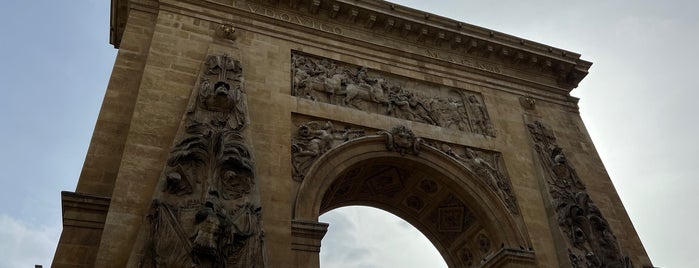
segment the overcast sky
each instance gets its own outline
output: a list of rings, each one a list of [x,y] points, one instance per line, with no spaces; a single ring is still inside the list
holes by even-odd
[[[699,151],[697,72],[699,59],[699,5],[691,1],[518,1],[475,1],[453,0],[432,1],[402,0],[397,3],[582,54],[582,58],[594,62],[590,73],[572,94],[580,98],[581,114],[610,175],[655,267],[699,267],[699,255],[694,252],[699,240],[695,227],[698,221],[695,192],[699,188],[697,155]],[[51,1],[47,0],[7,0],[0,11],[0,148],[0,267],[31,267],[35,264],[50,264],[61,229],[60,191],[75,189],[116,53],[108,43],[110,0]],[[331,223],[330,231],[323,244],[323,267],[433,267],[440,258],[429,242],[406,223],[381,211],[348,208],[339,213],[328,213],[321,219]]]

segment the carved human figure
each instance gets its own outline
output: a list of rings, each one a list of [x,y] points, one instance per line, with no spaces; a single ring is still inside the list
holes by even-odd
[[[471,159],[476,173],[483,178],[493,191],[497,193],[504,203],[512,212],[517,213],[518,209],[510,185],[502,174],[493,164],[482,158],[470,148],[466,148],[465,153],[466,158]]]
[[[347,141],[353,138],[359,137],[364,135],[364,131],[360,129],[353,129],[348,126],[341,129],[336,129],[330,121],[311,121],[300,125],[296,136],[292,141],[292,159],[293,175],[294,179],[298,181],[302,180],[306,170],[310,167],[315,160],[323,154],[332,148],[337,141]]]
[[[498,189],[502,184],[498,178],[497,169],[495,168],[488,162],[479,156],[470,148],[466,148],[464,154],[466,158],[471,160],[474,171],[483,178],[490,187],[494,189]]]
[[[225,127],[229,127],[235,129],[241,129],[245,124],[245,113],[246,109],[241,86],[241,81],[237,79],[230,83],[223,81],[218,81],[212,86],[209,77],[204,77],[200,85],[199,102],[202,109],[195,111],[195,121],[207,121],[214,126]]]
[[[468,129],[467,123],[468,116],[464,114],[461,110],[464,105],[460,102],[449,96],[446,101],[446,110],[445,127],[449,128],[455,124],[459,130],[464,131]]]
[[[485,134],[491,133],[491,128],[489,120],[485,108],[478,98],[474,95],[470,95],[468,98],[468,106],[470,118],[473,130],[478,133]]]
[[[415,120],[416,117],[412,110],[410,101],[413,94],[397,86],[389,88],[388,95],[388,99],[389,101],[387,110],[387,114],[399,118],[410,120]]]
[[[328,121],[319,128],[315,129],[307,125],[301,126],[299,129],[299,138],[304,140],[304,142],[300,144],[299,149],[297,156],[303,157],[306,156],[317,156],[323,153],[329,149],[331,145],[334,138],[332,132],[333,128],[332,123]]]
[[[237,199],[249,194],[253,185],[252,180],[252,171],[242,170],[235,171],[231,170],[226,170],[221,177],[219,186],[221,198],[226,199]]]
[[[444,93],[435,92],[440,90],[422,83],[402,83],[407,80],[391,76],[385,77],[381,75],[371,76],[368,67],[339,63],[330,59],[310,56],[294,53],[292,57],[292,95],[302,98],[350,107],[371,112],[383,113],[397,118],[430,124],[442,127],[455,129],[493,136],[494,132],[482,101],[477,95],[457,90],[461,96],[460,100],[444,97]],[[405,84],[427,88],[418,90],[404,88]]]
[[[244,203],[238,207],[237,211],[231,216],[229,226],[224,230],[232,235],[227,236],[227,246],[224,250],[234,262],[228,262],[225,267],[230,268],[260,268],[264,267],[264,258],[263,254],[259,249],[262,245],[262,239],[264,234],[260,227],[260,207],[257,207],[250,203]]]
[[[557,146],[553,146],[550,150],[552,157],[552,161],[553,165],[551,169],[555,177],[554,183],[559,187],[565,188],[573,186],[581,189],[585,188],[581,181],[580,182],[575,171],[569,164],[566,157],[561,148]]]
[[[361,107],[355,104],[355,100],[368,102],[378,104],[382,104],[387,105],[389,101],[384,92],[385,86],[385,81],[382,79],[377,79],[370,82],[371,83],[348,84],[345,88],[344,94],[346,95],[342,102],[345,107],[351,105],[357,108]]]
[[[358,67],[357,75],[356,76],[358,81],[357,82],[361,84],[372,84],[377,81],[376,80],[369,77],[367,68],[363,66],[359,66],[361,67]]]
[[[415,115],[417,120],[423,122],[433,125],[438,125],[432,110],[430,109],[429,100],[424,96],[417,94],[411,93],[409,101],[412,109],[413,114]]]

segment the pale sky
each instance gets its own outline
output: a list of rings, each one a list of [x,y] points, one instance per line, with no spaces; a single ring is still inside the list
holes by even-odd
[[[453,0],[431,1],[402,0],[397,3],[582,54],[582,58],[594,62],[590,73],[572,94],[580,99],[581,115],[630,216],[654,265],[660,267],[699,267],[699,256],[693,251],[699,243],[699,234],[694,230],[699,218],[694,212],[697,201],[694,192],[699,188],[697,156],[699,152],[699,119],[697,68],[694,63],[699,62],[699,5],[693,1],[553,1],[475,1]],[[3,96],[0,102],[0,205],[0,267],[31,267],[35,264],[50,265],[61,229],[60,191],[75,189],[116,53],[108,43],[109,21],[109,1],[86,0],[60,1],[38,0],[7,0],[0,11],[0,83]],[[436,250],[406,223],[396,218],[379,216],[385,212],[350,208],[338,213],[329,213],[321,219],[331,223],[330,232],[324,241],[322,267],[433,267]]]

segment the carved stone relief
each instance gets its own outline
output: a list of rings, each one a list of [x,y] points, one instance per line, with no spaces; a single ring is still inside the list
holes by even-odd
[[[150,226],[142,253],[141,267],[265,267],[261,213],[254,162],[243,133],[247,123],[246,107],[241,66],[239,62],[225,55],[215,55],[207,58],[200,85],[197,89],[196,101],[191,104],[186,118],[184,133],[175,144],[161,178],[160,192],[156,193],[148,220]]]
[[[512,213],[518,214],[519,210],[517,205],[516,198],[511,187],[511,182],[504,167],[504,162],[500,153],[479,150],[464,146],[443,143],[441,142],[431,141],[426,144],[431,146],[453,157],[462,164],[481,180],[488,185],[490,189],[496,193],[501,200]]]
[[[546,176],[545,180],[549,198],[555,213],[557,222],[563,235],[567,239],[566,244],[568,248],[569,260],[572,267],[632,267],[630,259],[622,254],[620,247],[607,221],[587,193],[584,185],[571,164],[567,161],[562,149],[557,143],[552,131],[547,128],[539,121],[527,124],[534,143],[534,147]]]
[[[437,126],[490,136],[495,136],[495,132],[481,96],[476,93],[454,88],[449,88],[421,81],[374,71],[362,66],[357,66],[328,59],[297,53],[292,53],[292,96],[343,106]]]
[[[364,130],[356,128],[336,122],[324,121],[309,121],[300,124],[297,128],[297,132],[292,139],[292,157],[293,179],[297,181],[302,181],[306,173],[311,166],[322,154],[344,142],[361,137],[365,135]]]
[[[407,153],[417,155],[422,144],[423,140],[415,135],[411,130],[404,126],[398,126],[389,131],[379,131],[378,134],[386,136],[386,146],[387,150],[392,151],[396,151],[403,155]]]
[[[519,210],[511,187],[511,183],[504,166],[500,153],[479,150],[464,146],[434,141],[427,141],[417,136],[408,128],[404,126],[398,126],[389,131],[378,131],[376,135],[383,135],[386,139],[386,148],[390,151],[396,151],[402,155],[409,154],[419,155],[420,147],[425,145],[433,147],[453,157],[460,162],[478,178],[488,185],[491,190],[495,192],[509,210],[514,214],[518,214]],[[296,134],[292,139],[292,154],[293,180],[302,181],[308,170],[319,157],[329,150],[353,139],[365,136],[365,130],[337,122],[313,120],[309,121],[296,123],[299,127]],[[437,185],[432,181],[427,179],[420,182],[419,187],[427,193],[435,193]]]

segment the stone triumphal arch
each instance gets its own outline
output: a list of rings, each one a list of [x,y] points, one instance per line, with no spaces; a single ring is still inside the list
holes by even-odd
[[[319,214],[347,205],[369,205],[390,212],[410,222],[432,242],[450,267],[648,267],[652,266],[580,119],[576,98],[569,94],[586,75],[591,63],[581,59],[579,54],[382,1],[374,0],[225,0],[112,0],[111,42],[119,51],[76,191],[62,193],[64,227],[52,266],[58,267],[318,267],[322,241],[329,225],[318,221]]]

